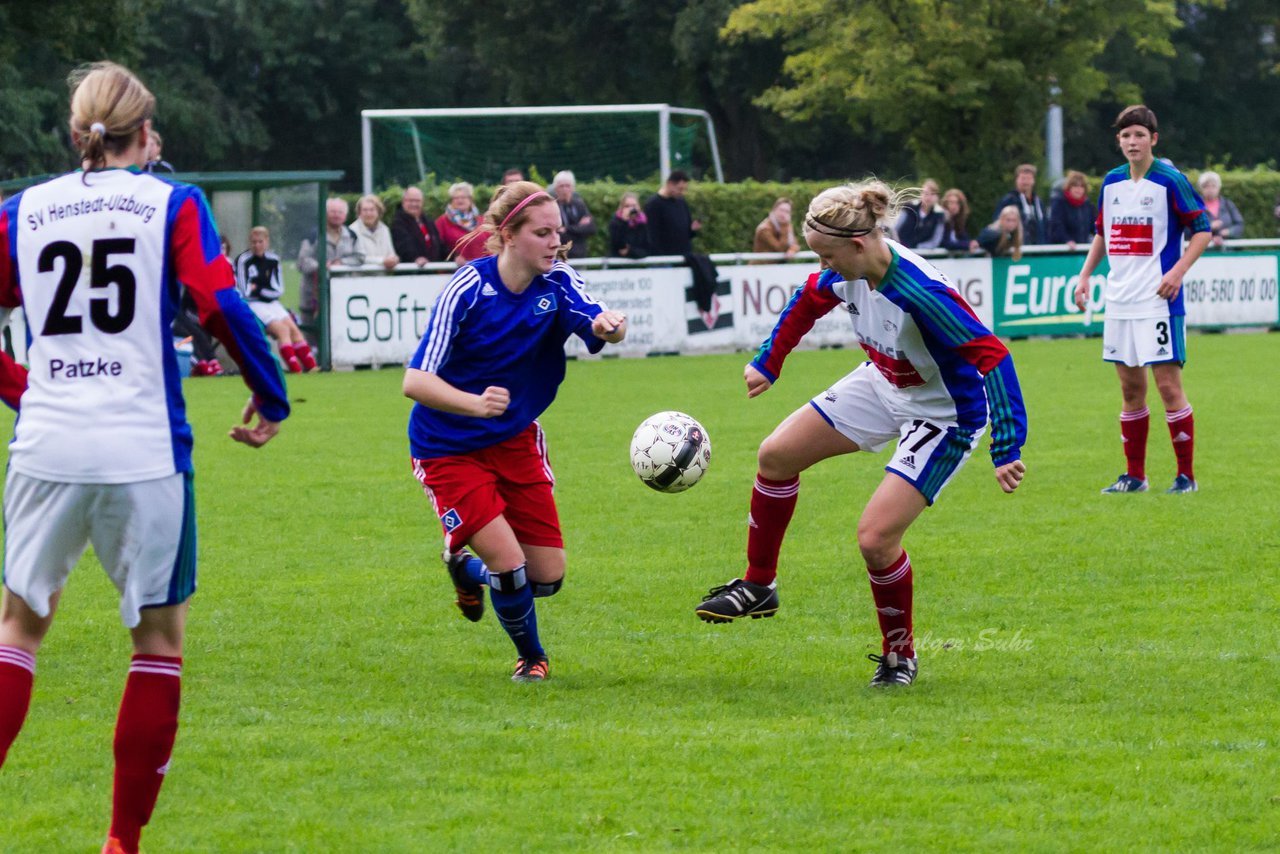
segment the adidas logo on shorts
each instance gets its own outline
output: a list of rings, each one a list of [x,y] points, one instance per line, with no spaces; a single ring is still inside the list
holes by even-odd
[[[900,465],[914,470],[916,467],[915,459],[913,454],[909,454],[898,461]]]

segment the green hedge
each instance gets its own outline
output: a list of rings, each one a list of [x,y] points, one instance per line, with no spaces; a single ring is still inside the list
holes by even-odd
[[[801,215],[813,197],[832,183],[827,181],[777,182],[748,181],[726,184],[696,182],[691,184],[686,197],[695,216],[703,222],[703,229],[694,242],[695,250],[709,253],[750,251],[756,226],[768,213],[775,199],[785,195],[793,200],[798,237]],[[1238,206],[1245,220],[1245,237],[1266,238],[1277,236],[1277,221],[1273,212],[1280,193],[1280,172],[1270,170],[1232,171],[1218,169],[1223,181],[1223,194]],[[590,240],[589,249],[592,257],[608,253],[608,224],[623,193],[629,190],[637,193],[642,203],[657,190],[656,186],[628,185],[606,182],[580,183],[577,188],[598,223],[597,233]],[[426,197],[425,209],[433,218],[441,214],[448,201],[448,185],[426,184],[420,186]],[[378,193],[386,208],[389,222],[403,193],[403,188],[393,187]],[[976,207],[969,221],[969,232],[974,235],[985,225],[986,207]],[[483,210],[495,187],[476,186],[477,203]],[[346,194],[353,210],[359,194]],[[1101,178],[1092,177],[1091,192],[1095,193]],[[1187,172],[1193,182],[1198,178],[1199,172]]]

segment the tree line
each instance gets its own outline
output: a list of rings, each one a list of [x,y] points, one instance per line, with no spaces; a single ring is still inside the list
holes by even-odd
[[[1144,100],[1162,119],[1159,152],[1182,166],[1274,166],[1280,130],[1280,7],[1272,0],[1212,0],[1195,4],[1159,0],[803,0],[605,0],[456,3],[437,0],[208,0],[50,0],[0,5],[0,113],[7,118],[0,139],[0,180],[74,167],[66,132],[66,73],[81,62],[109,57],[135,68],[159,98],[155,124],[164,134],[166,158],[185,171],[342,168],[354,188],[360,167],[359,111],[370,108],[665,102],[707,109],[715,121],[728,180],[833,179],[875,173],[893,180],[927,178],[975,190],[1008,184],[1014,163],[1044,159],[1043,120],[1051,96],[1066,110],[1066,165],[1098,175],[1118,162],[1109,123],[1122,105]]]

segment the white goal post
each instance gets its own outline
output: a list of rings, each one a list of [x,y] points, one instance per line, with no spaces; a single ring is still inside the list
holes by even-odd
[[[724,180],[713,122],[707,111],[659,104],[644,104],[567,106],[405,109],[374,109],[361,111],[362,137],[362,179],[363,193],[373,193],[373,157],[372,120],[434,118],[495,118],[507,116],[543,116],[633,114],[651,113],[657,117],[659,146],[658,169],[661,176],[667,175],[671,170],[670,128],[672,115],[700,117],[705,124],[716,180],[722,184]],[[415,127],[413,137],[420,172],[425,175],[426,171]]]

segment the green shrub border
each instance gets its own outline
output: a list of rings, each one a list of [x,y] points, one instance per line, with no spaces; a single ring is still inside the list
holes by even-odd
[[[801,215],[813,197],[833,183],[828,181],[765,182],[749,181],[726,184],[696,182],[690,185],[686,196],[695,217],[702,221],[703,229],[694,241],[695,250],[708,253],[750,252],[755,227],[762,221],[778,197],[789,197],[793,202],[798,237]],[[1262,169],[1241,171],[1217,169],[1223,180],[1223,194],[1238,206],[1245,220],[1245,238],[1272,238],[1280,232],[1274,211],[1280,196],[1280,172]],[[597,233],[590,238],[589,255],[600,256],[608,254],[608,224],[624,191],[637,192],[642,204],[657,190],[656,186],[596,182],[579,184],[577,188],[597,222]],[[448,184],[425,183],[420,186],[426,198],[425,209],[434,219],[442,212],[448,201]],[[974,236],[983,226],[994,201],[975,203],[973,199],[968,232]],[[391,187],[378,193],[386,208],[389,222],[403,194],[403,188]],[[495,188],[491,186],[476,185],[476,203],[484,209]],[[1091,194],[1096,194],[1101,177],[1090,177]],[[354,210],[359,194],[343,194]],[[1195,183],[1200,171],[1187,171],[1188,177]],[[1041,193],[1047,200],[1048,192],[1042,187]]]

